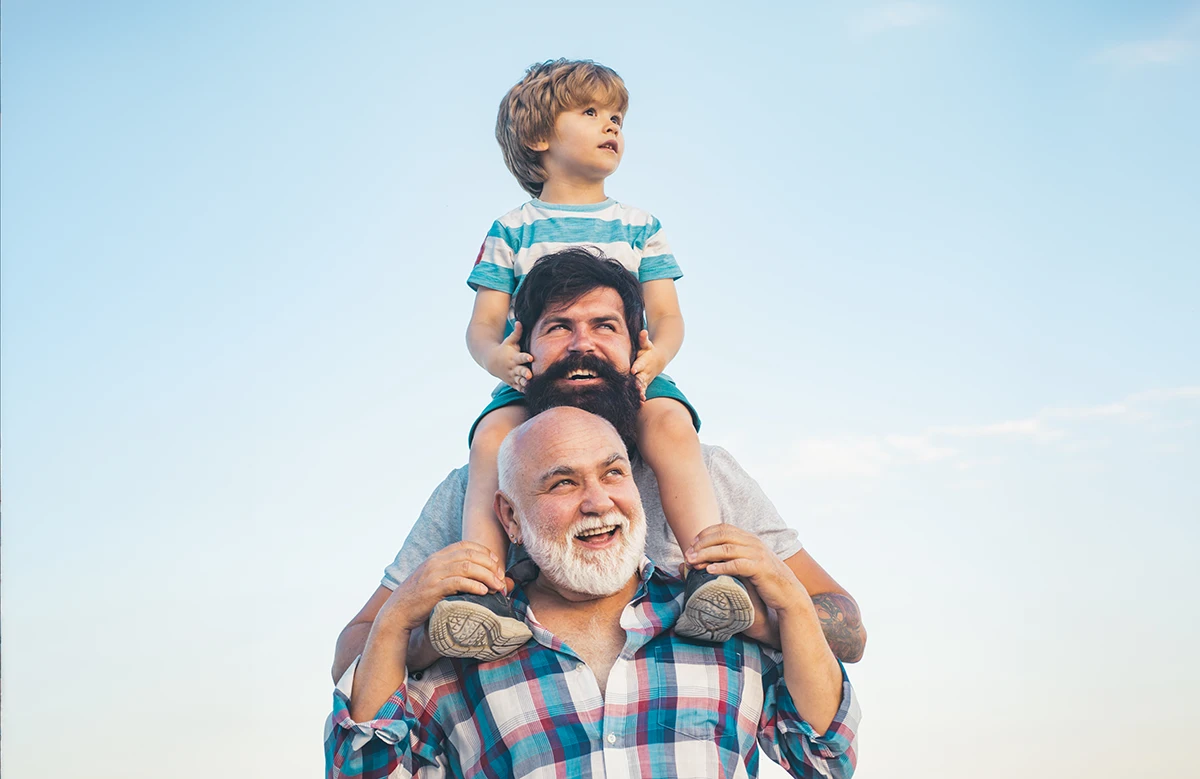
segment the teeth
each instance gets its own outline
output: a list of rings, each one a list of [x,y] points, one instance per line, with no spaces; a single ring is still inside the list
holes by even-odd
[[[607,526],[607,527],[584,531],[576,536],[579,538],[589,538],[598,535],[606,534],[615,530],[617,526]]]
[[[576,370],[568,374],[568,378],[595,378],[593,373],[582,370]]]

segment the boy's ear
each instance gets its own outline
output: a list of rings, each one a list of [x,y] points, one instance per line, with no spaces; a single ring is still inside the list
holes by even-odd
[[[549,144],[547,139],[543,139],[526,144],[526,147],[533,152],[543,152],[548,150]]]

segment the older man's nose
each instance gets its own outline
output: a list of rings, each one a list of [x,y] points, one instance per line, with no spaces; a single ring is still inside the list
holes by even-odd
[[[598,482],[590,481],[585,484],[584,498],[581,507],[585,513],[593,514],[603,514],[613,509],[615,505],[604,486]]]

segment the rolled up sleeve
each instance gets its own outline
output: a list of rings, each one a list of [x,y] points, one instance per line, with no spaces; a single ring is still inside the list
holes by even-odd
[[[326,778],[331,779],[350,777],[357,779],[380,779],[391,776],[410,777],[414,774],[412,761],[411,736],[417,724],[416,719],[408,712],[406,686],[402,685],[384,704],[371,720],[357,723],[350,718],[349,699],[357,660],[343,676],[334,691],[333,711],[326,723],[325,736]]]
[[[782,666],[778,666],[776,672],[768,675],[770,682],[766,684],[763,717],[759,733],[759,745],[793,776],[808,779],[812,777],[829,777],[833,779],[848,779],[853,775],[856,765],[856,739],[861,712],[851,684],[842,666],[842,695],[840,707],[828,729],[820,734],[800,716],[783,680]]]

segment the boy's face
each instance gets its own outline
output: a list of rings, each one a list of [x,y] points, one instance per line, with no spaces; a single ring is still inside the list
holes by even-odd
[[[579,108],[567,110],[557,116],[552,137],[532,145],[531,150],[543,152],[542,162],[549,179],[561,179],[591,181],[603,180],[616,171],[624,152],[624,143],[621,128],[623,115],[613,107],[596,104],[588,104]]]

